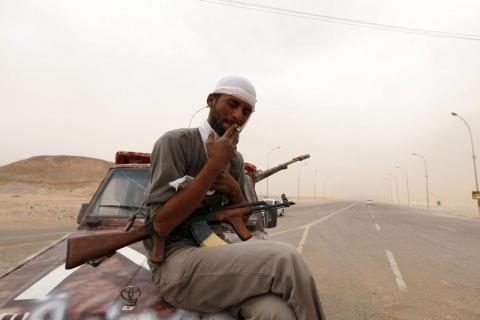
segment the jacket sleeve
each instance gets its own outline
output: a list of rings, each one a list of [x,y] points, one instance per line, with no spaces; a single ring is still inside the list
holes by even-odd
[[[158,139],[154,146],[151,157],[151,161],[150,184],[146,191],[145,198],[149,213],[154,213],[168,201],[176,192],[175,188],[170,185],[171,182],[180,178],[186,175],[187,158],[185,151],[188,147],[188,142],[179,135],[174,133],[168,132]]]

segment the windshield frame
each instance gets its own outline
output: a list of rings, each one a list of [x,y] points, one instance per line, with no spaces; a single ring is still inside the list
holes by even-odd
[[[107,174],[94,195],[91,200],[87,208],[84,216],[97,219],[129,219],[132,214],[126,215],[100,215],[93,211],[104,193],[106,188],[107,188],[117,172],[126,170],[131,171],[145,171],[149,172],[150,166],[124,166],[120,167],[112,167]],[[144,203],[143,206],[143,214],[146,214],[146,207]],[[137,217],[144,217],[140,213]],[[143,204],[140,202],[139,207]],[[132,213],[136,211],[132,211]]]

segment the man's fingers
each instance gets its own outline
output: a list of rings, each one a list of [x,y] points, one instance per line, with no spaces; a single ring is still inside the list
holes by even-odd
[[[215,183],[221,182],[225,177],[226,172],[224,169],[216,178],[214,182]]]
[[[213,143],[215,140],[215,135],[214,131],[210,131],[209,136],[208,134],[207,142],[209,142]]]
[[[232,138],[233,138],[233,144],[236,146],[238,144],[239,140],[239,133],[241,132],[237,131]]]
[[[234,124],[230,126],[225,132],[223,136],[224,138],[229,139],[231,138],[233,134],[237,131],[238,125]]]
[[[226,137],[228,141],[234,145],[235,145],[238,143],[239,137],[239,133],[240,133],[238,129],[239,128],[237,124],[233,124],[235,125],[230,126],[226,132],[225,133],[224,137]]]
[[[207,141],[207,143],[214,143],[215,139],[215,135],[213,131],[211,131],[208,136]]]

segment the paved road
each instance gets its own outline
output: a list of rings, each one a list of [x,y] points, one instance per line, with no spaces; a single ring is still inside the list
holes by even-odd
[[[285,217],[279,218],[278,228],[270,229],[271,239],[288,242],[300,250],[313,272],[328,319],[480,319],[480,219],[465,219],[428,213],[424,210],[378,204],[367,206],[363,203],[349,202],[321,204],[288,209]]]
[[[269,231],[272,239],[288,242],[300,250],[311,269],[316,280],[328,319],[456,319],[480,319],[480,219],[466,219],[430,214],[422,210],[376,204],[371,206],[356,202],[338,202],[319,205],[299,206],[289,209],[284,217],[279,218],[278,227]],[[23,226],[4,228],[0,234],[0,273],[74,228],[66,226],[61,227],[53,225],[27,228]]]
[[[0,224],[0,275],[7,271],[14,266],[23,260],[64,235],[74,230],[73,222],[71,226],[59,226],[52,222],[51,225],[36,225],[33,223],[18,223]]]

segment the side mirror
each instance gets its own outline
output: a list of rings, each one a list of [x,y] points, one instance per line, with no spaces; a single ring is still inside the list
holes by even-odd
[[[277,223],[277,210],[276,208],[274,209],[268,209],[263,212],[262,213],[263,223],[265,228],[272,228],[276,227]]]
[[[80,224],[81,220],[82,220],[84,215],[85,215],[86,209],[87,209],[89,204],[87,203],[82,203],[80,209],[79,213],[77,217],[77,224]]]

